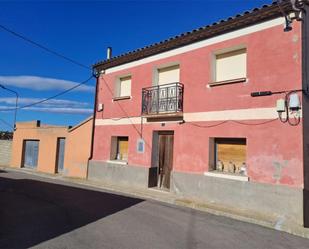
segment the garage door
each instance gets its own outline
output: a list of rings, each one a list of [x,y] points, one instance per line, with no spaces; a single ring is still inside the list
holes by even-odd
[[[25,140],[24,143],[24,158],[23,162],[24,162],[23,166],[27,168],[32,168],[32,169],[37,167],[38,160],[39,142],[40,141],[34,140]]]

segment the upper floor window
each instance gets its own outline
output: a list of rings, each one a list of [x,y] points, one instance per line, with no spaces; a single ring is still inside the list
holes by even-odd
[[[247,53],[246,48],[241,48],[243,49],[239,49],[227,52],[221,53],[216,54],[215,57],[214,79],[212,79],[216,82],[229,81],[233,80],[237,80],[246,78],[247,74]]]
[[[130,97],[131,95],[131,80],[132,80],[131,76],[124,76],[126,77],[122,77],[118,78],[117,82],[116,83],[116,88],[115,97]]]
[[[170,83],[174,83],[179,82],[179,78],[180,70],[179,65],[174,65],[172,66],[165,67],[163,68],[159,68],[157,71],[157,77],[156,81],[157,85],[161,85]]]

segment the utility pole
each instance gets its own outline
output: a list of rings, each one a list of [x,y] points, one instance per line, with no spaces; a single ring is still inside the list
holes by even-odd
[[[16,129],[16,122],[17,114],[18,102],[19,94],[15,91],[4,86],[5,85],[0,84],[0,88],[1,88],[12,93],[16,95],[15,107],[14,120],[14,132]]]

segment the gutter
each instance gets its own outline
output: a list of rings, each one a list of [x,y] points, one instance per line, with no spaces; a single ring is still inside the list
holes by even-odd
[[[309,228],[309,153],[309,135],[308,131],[309,123],[309,97],[308,93],[309,89],[309,54],[308,56],[309,50],[309,8],[308,1],[306,1],[302,9],[302,33],[302,87],[303,91],[302,98],[303,117],[302,134],[302,140],[303,146],[302,150],[303,156],[303,185],[304,183],[303,192],[303,224],[305,228]]]

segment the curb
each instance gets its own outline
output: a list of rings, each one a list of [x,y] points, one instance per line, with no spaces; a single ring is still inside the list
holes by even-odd
[[[117,186],[104,182],[100,182],[77,178],[73,178],[60,175],[51,174],[25,169],[6,167],[1,166],[0,170],[5,170],[13,172],[24,173],[50,179],[52,179],[68,183],[73,183],[81,186],[85,186],[97,188],[101,190],[105,190],[115,192],[121,195],[155,201],[192,209],[208,213],[219,216],[222,216],[240,221],[258,225],[279,231],[284,232],[309,239],[309,229],[299,226],[294,223],[283,220],[282,218],[275,215],[266,215],[252,212],[248,210],[240,210],[218,205],[211,203],[202,202],[196,199],[188,198],[173,193],[150,189],[142,189],[118,185]]]

